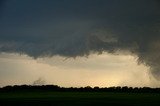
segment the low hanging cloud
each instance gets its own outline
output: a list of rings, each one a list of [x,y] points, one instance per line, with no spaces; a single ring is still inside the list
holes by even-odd
[[[78,0],[80,1],[72,0],[56,0],[52,1],[48,0],[17,0],[15,1],[11,0],[7,0],[0,3],[0,52],[26,54],[30,56],[35,58],[42,57],[47,57],[57,55],[68,57],[86,56],[92,53],[100,53],[104,51],[114,53],[117,51],[129,51],[130,53],[138,56],[138,62],[143,63],[150,67],[152,72],[154,76],[158,79],[160,72],[160,2],[157,0]]]

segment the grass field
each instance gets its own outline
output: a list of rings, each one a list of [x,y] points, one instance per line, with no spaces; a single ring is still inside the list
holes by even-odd
[[[19,106],[67,106],[85,106],[83,105],[89,106],[93,105],[92,106],[112,105],[119,106],[117,105],[130,106],[160,106],[160,94],[152,93],[119,93],[101,92],[49,92],[45,91],[42,92],[38,91],[34,92],[32,91],[24,92],[20,91],[22,92],[1,92],[0,95],[0,106],[14,106],[12,105]]]

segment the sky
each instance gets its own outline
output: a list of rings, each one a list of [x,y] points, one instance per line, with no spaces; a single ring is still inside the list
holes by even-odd
[[[160,87],[160,6],[160,2],[157,0],[1,0],[0,3],[0,76],[0,86],[19,84],[33,84],[37,83],[42,84],[55,84],[68,87],[73,86],[79,87],[82,86],[135,86],[141,86]]]

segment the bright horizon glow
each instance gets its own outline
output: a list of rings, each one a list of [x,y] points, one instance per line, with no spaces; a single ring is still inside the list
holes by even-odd
[[[154,87],[159,87],[159,81],[156,81],[152,76],[149,71],[149,67],[146,66],[142,64],[137,65],[137,57],[135,56],[123,54],[116,55],[107,53],[104,53],[100,55],[94,54],[89,55],[87,58],[85,57],[70,58],[66,59],[66,58],[60,56],[56,56],[49,58],[49,57],[34,59],[25,55],[2,53],[0,55],[0,86],[12,85],[19,84],[33,84],[34,81],[40,78],[44,79],[47,85],[48,84],[52,84],[61,86],[66,87],[76,87],[93,86],[91,87],[97,86],[101,87],[120,86],[124,86],[141,87],[145,86]]]

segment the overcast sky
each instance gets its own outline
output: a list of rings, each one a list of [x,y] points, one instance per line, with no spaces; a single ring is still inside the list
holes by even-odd
[[[138,86],[152,86],[150,87],[160,86],[159,79],[160,81],[160,4],[159,0],[1,0],[0,3],[0,75],[0,86],[11,84],[31,84],[39,78],[47,83],[57,84],[63,86],[83,86],[87,85],[94,86],[115,86],[119,85]]]

